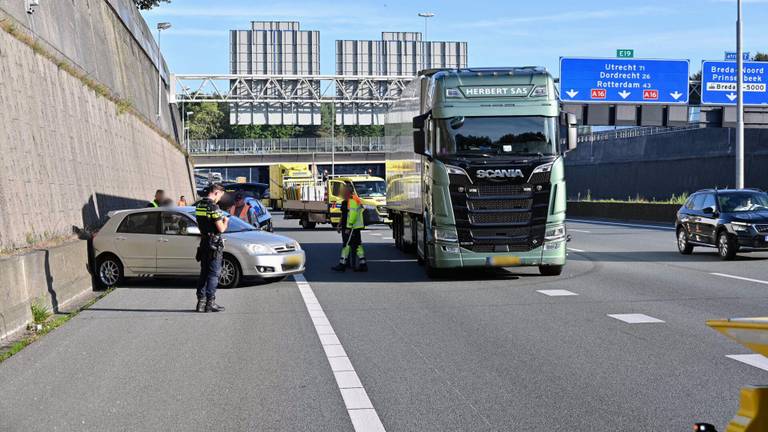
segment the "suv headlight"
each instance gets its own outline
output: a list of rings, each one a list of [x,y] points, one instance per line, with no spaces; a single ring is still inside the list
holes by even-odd
[[[556,241],[561,240],[565,238],[566,230],[565,225],[555,225],[547,228],[545,234],[545,241]]]
[[[749,224],[738,222],[731,222],[732,229],[736,232],[748,232],[750,229],[751,225]]]
[[[245,247],[249,254],[253,255],[268,254],[272,254],[275,252],[269,246],[260,244],[246,244]]]
[[[434,236],[435,240],[439,241],[448,242],[458,242],[458,237],[457,233],[455,229],[443,228],[434,228]]]

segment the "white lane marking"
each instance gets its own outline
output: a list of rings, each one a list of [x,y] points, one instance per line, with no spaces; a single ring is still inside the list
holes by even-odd
[[[381,259],[377,260],[367,260],[367,262],[372,263],[379,262],[396,263],[417,262],[417,260],[415,259],[393,259],[389,260],[385,259]]]
[[[741,355],[726,355],[726,357],[749,365],[754,367],[768,371],[768,358],[762,355],[758,354],[743,354]]]
[[[570,251],[581,253],[587,252],[584,250],[573,248],[568,247],[567,250]]]
[[[673,231],[676,229],[673,227],[668,227],[657,225],[653,225],[637,224],[631,223],[599,221],[591,220],[571,219],[567,219],[567,222],[584,223],[588,224],[605,225],[642,228],[669,231]]]
[[[733,275],[718,273],[709,273],[712,275],[740,280],[751,282],[768,285],[768,281],[737,276]]]
[[[380,236],[383,234],[379,233],[369,233],[371,235],[376,236]]]
[[[568,231],[572,232],[587,233],[591,233],[591,231],[586,230],[582,230],[578,229],[568,228]]]
[[[293,275],[321,343],[343,399],[355,432],[385,432],[384,427],[365,390],[352,364],[326,316],[311,287],[303,275]]]
[[[540,293],[549,296],[577,296],[578,294],[567,290],[559,289],[552,289],[550,290],[538,290],[536,291]]]
[[[395,240],[391,237],[384,237],[383,240]]]
[[[664,321],[644,314],[639,314],[635,313],[633,314],[608,314],[609,317],[631,324],[652,323],[664,323]]]

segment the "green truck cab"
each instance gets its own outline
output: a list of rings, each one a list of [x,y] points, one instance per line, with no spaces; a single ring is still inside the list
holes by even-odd
[[[524,67],[520,68],[442,70],[424,72],[406,88],[401,98],[388,112],[385,131],[389,151],[386,158],[387,184],[387,207],[392,221],[394,242],[402,250],[414,249],[430,274],[438,273],[442,268],[538,266],[543,275],[560,275],[566,260],[566,196],[563,153],[575,145],[575,120],[572,115],[561,115],[554,80],[544,68]],[[569,127],[564,147],[560,140],[561,123]]]

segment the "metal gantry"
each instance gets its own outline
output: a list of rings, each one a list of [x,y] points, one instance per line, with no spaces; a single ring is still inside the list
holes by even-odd
[[[324,103],[389,105],[397,100],[408,83],[416,77],[410,76],[305,75],[261,75],[239,74],[180,74],[171,76],[171,102],[178,103],[222,102],[229,103],[273,103],[317,104]]]

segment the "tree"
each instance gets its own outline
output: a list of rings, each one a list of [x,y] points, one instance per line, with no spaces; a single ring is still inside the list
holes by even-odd
[[[755,54],[753,58],[754,61],[768,61],[768,54],[759,52]]]
[[[143,10],[148,10],[158,6],[162,3],[170,3],[172,0],[133,0],[138,9]]]
[[[222,124],[225,114],[219,109],[219,104],[212,102],[205,102],[198,104],[190,104],[190,111],[194,113],[189,117],[188,123],[189,127],[189,135],[190,139],[211,139],[220,137],[224,131]]]

